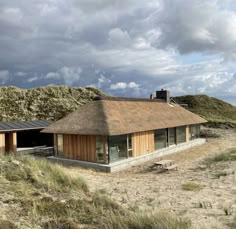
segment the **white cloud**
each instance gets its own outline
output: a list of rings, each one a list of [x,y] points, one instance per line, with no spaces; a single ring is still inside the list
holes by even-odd
[[[28,75],[26,73],[22,72],[17,72],[16,71],[15,76],[23,76]]]
[[[109,36],[108,40],[110,41],[112,45],[119,46],[126,46],[130,45],[132,41],[127,31],[123,31],[119,28],[114,28],[110,30],[108,36],[109,34]]]
[[[100,88],[104,85],[110,84],[111,82],[111,80],[103,75],[104,74],[100,74],[99,79],[98,77],[98,82],[96,86],[99,88]]]
[[[236,12],[234,11],[225,2],[225,8],[222,8],[220,1],[212,0],[203,1],[201,0],[193,0],[189,1],[181,0],[165,0],[163,3],[163,9],[157,17],[156,20],[156,24],[161,30],[161,41],[156,41],[161,47],[172,46],[178,49],[182,53],[199,52],[212,53],[216,53],[225,57],[229,57],[234,58],[235,52],[234,45],[236,41]]]
[[[8,7],[4,9],[3,10],[0,15],[0,19],[3,19],[8,21],[9,22],[19,24],[17,23],[21,23],[20,22],[23,17],[22,13],[20,9],[16,7],[12,8],[14,7]]]
[[[27,82],[28,81],[30,83],[37,81],[40,79],[38,76],[33,76],[35,77],[28,78]]]
[[[8,79],[9,81],[10,74],[8,70],[0,70],[0,80],[1,84],[5,84],[7,81]]]
[[[110,89],[112,90],[127,89],[137,89],[141,86],[140,85],[134,82],[128,82],[130,83],[122,82],[117,82],[119,83],[112,84],[110,85]]]
[[[47,79],[59,80],[63,80],[65,84],[71,86],[75,83],[78,83],[80,79],[82,71],[83,70],[79,67],[76,68],[72,67],[64,67],[62,68],[56,72],[50,72],[44,77]]]

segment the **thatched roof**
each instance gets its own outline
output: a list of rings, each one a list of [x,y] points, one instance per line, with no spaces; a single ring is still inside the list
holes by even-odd
[[[118,135],[143,131],[187,125],[194,124],[204,123],[206,120],[176,104],[173,103],[169,104],[168,103],[156,100],[127,100],[114,98],[110,98],[105,100],[99,100],[90,102],[64,118],[52,124],[41,132],[47,133],[93,135]]]

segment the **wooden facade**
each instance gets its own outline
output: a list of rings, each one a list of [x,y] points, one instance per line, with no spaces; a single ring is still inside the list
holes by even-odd
[[[132,143],[133,155],[131,156],[136,157],[140,156],[153,152],[154,150],[154,131],[146,131],[144,132],[136,133],[132,134]]]
[[[85,135],[78,135],[70,134],[56,135],[55,133],[54,138],[54,145],[55,153],[58,157],[62,157],[70,159],[85,161],[94,162],[98,162],[103,163],[107,162],[107,153],[106,155],[107,147],[107,139],[105,136]],[[97,155],[96,152],[97,148],[96,147],[97,137],[101,138],[102,144],[102,150],[103,154],[101,155]],[[63,140],[62,141],[62,146],[59,146],[58,136],[62,136]],[[64,152],[60,152],[61,149]]]
[[[189,141],[190,134],[189,127],[190,126],[186,126],[186,143],[190,142]]]
[[[0,153],[3,154],[13,152],[15,153],[17,149],[17,137],[16,132],[8,132],[6,133],[0,133]]]
[[[65,134],[67,135],[63,135],[63,148],[64,156],[65,158],[74,159],[78,160],[95,162],[96,160],[96,136],[84,135],[79,135]]]
[[[0,133],[0,154],[4,154],[5,152],[5,133]]]
[[[85,135],[67,134],[55,134],[54,137],[55,150],[58,157],[62,157],[70,159],[92,162],[101,163],[109,163],[115,161],[108,161],[109,155],[109,146],[108,136]],[[127,157],[137,157],[145,155],[152,153],[156,150],[168,147],[168,128],[166,128],[166,141],[166,146],[156,149],[155,148],[155,131],[153,130],[124,135],[122,136],[127,136]],[[175,144],[179,144],[183,142],[178,135],[177,128],[170,128],[174,130]],[[185,125],[185,131],[183,128],[183,132],[186,138],[185,142],[188,143],[190,134],[189,131],[190,127]],[[128,144],[129,135],[131,138],[131,143],[132,147],[133,148],[129,149]],[[58,143],[59,142],[58,137],[62,138],[60,151]],[[122,153],[122,157],[124,160],[124,156]],[[118,149],[121,146],[117,145]],[[130,154],[130,150],[133,152]],[[125,142],[121,144],[126,144]],[[119,134],[117,137],[119,138]]]
[[[5,133],[5,143],[6,141],[5,150],[7,152],[16,152],[17,148],[17,139],[16,132],[8,132],[10,133]]]

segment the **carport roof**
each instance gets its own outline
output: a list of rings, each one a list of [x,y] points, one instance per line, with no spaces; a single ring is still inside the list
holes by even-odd
[[[22,121],[4,122],[0,122],[0,132],[20,131],[26,130],[43,129],[49,126],[52,122],[53,121],[43,120],[35,120],[33,121]]]

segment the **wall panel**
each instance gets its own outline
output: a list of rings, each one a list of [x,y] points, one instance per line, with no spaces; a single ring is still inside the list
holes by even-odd
[[[65,158],[74,159],[85,161],[89,161],[94,162],[96,161],[96,136],[83,135],[79,135],[65,134],[67,135],[63,135],[63,142],[64,142],[63,146],[64,152],[64,156]]]
[[[189,140],[189,135],[190,137],[189,133],[190,135],[189,130],[189,126],[186,126],[186,141],[188,144]]]
[[[146,132],[141,132],[132,134],[132,140],[133,156],[136,157],[140,156],[145,155],[154,151],[154,131],[144,131]]]
[[[0,133],[0,154],[5,154],[5,133]]]

